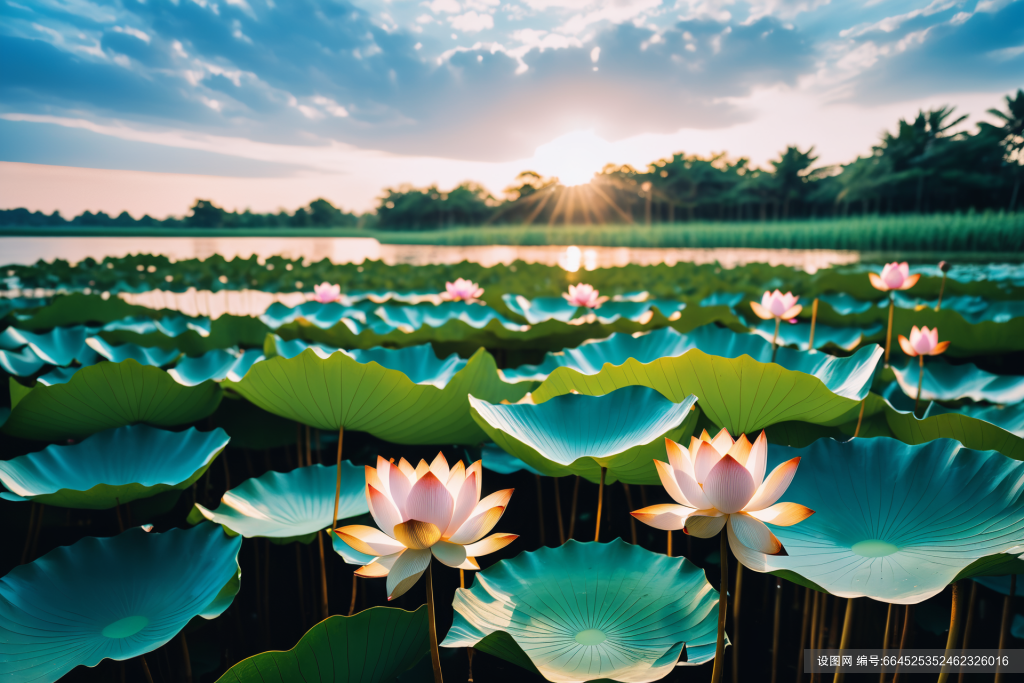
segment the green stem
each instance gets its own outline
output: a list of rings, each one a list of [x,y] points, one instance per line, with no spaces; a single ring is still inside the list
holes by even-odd
[[[890,303],[888,314],[888,324],[886,337],[885,356],[885,366],[889,367],[889,362],[891,347],[891,342],[894,308],[894,299],[891,291],[889,295]]]
[[[432,580],[432,558],[428,564],[426,575],[426,586],[429,624],[428,625],[431,653],[431,659],[435,683],[443,683],[442,673],[438,647],[438,641],[436,627],[435,604],[434,602]]]
[[[777,351],[777,342],[778,334],[780,326],[781,319],[776,315],[775,322],[775,329],[772,341],[772,351],[771,362],[775,362],[776,355]]]
[[[948,661],[953,655],[953,651],[959,639],[960,623],[962,610],[959,603],[961,598],[959,586],[961,586],[959,581],[952,584],[952,593],[949,631],[945,651],[945,657]],[[952,668],[948,663],[942,667],[937,683],[946,683],[949,677]]]
[[[853,598],[848,598],[847,602],[839,648],[841,652],[849,648],[849,642],[852,635],[852,626],[855,603]],[[841,683],[844,678],[844,673],[837,669],[834,678],[834,683]]]
[[[773,615],[773,626],[771,683],[777,683],[778,657],[780,634],[781,600],[782,596],[782,582],[781,578],[776,578],[776,590]],[[804,629],[806,629],[806,609],[804,615]]]
[[[924,356],[922,353],[919,357],[919,380],[917,390],[917,394],[915,399],[914,414],[916,415],[921,398],[923,381],[924,369],[923,363],[924,361]]]
[[[607,468],[602,466],[599,488],[599,493],[597,505],[596,517],[595,536],[594,541],[599,543],[599,538],[601,522],[603,502],[603,495],[605,484],[605,480]]]
[[[720,559],[721,575],[719,593],[719,602],[718,625],[716,648],[711,683],[721,683],[723,677],[724,669],[725,628],[728,611],[728,562],[729,550],[726,532],[723,528],[720,537]]]
[[[809,340],[808,351],[814,351],[814,340],[816,325],[816,319],[818,311],[818,299],[814,298],[812,305],[812,316]]]

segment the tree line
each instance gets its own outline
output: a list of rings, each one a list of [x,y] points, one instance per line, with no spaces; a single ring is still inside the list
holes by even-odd
[[[125,211],[116,217],[88,211],[68,221],[57,212],[49,215],[24,209],[0,210],[0,225],[167,226],[234,228],[261,227],[363,227],[387,230],[424,230],[490,224],[539,224],[674,223],[686,221],[757,221],[871,215],[997,210],[1017,211],[1021,203],[1021,178],[1024,173],[1024,89],[1005,97],[1005,108],[988,110],[998,123],[979,122],[973,130],[957,130],[967,117],[957,116],[952,106],[920,111],[914,119],[899,119],[895,131],[886,131],[870,153],[842,165],[816,166],[815,150],[789,146],[764,168],[755,168],[746,157],[732,158],[723,153],[707,156],[677,153],[649,164],[645,170],[609,164],[586,185],[567,188],[555,178],[524,170],[500,201],[478,183],[466,182],[446,192],[433,185],[423,189],[406,185],[384,190],[374,211],[361,216],[343,211],[321,198],[291,213],[228,212],[208,200],[198,199],[185,217],[157,220],[148,215],[136,220]]]

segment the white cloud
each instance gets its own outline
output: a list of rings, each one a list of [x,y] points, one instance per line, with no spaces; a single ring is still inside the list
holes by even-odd
[[[494,24],[493,17],[489,14],[481,14],[474,11],[471,11],[464,14],[447,19],[455,29],[469,33],[493,28]]]
[[[149,35],[142,31],[134,28],[126,26],[125,27],[115,26],[113,31],[130,35],[149,44],[151,39]]]
[[[840,36],[844,38],[855,38],[871,32],[878,31],[889,33],[899,29],[905,22],[920,16],[929,16],[949,9],[958,4],[957,0],[933,0],[927,7],[910,11],[906,13],[885,18],[879,21],[871,23],[865,23],[840,31]]]
[[[601,49],[600,47],[594,47],[590,53],[590,58],[593,63],[597,63],[599,60]]]
[[[344,118],[349,116],[349,112],[342,106],[333,100],[323,96],[317,95],[312,98],[313,103],[317,104],[332,116]]]
[[[435,13],[457,13],[461,11],[461,7],[456,0],[432,0],[432,2],[421,3]]]

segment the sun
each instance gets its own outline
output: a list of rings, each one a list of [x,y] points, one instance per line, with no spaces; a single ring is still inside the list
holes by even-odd
[[[608,162],[612,161],[612,145],[598,136],[591,130],[568,133],[538,147],[533,158],[531,168],[544,176],[557,177],[564,186],[573,186],[588,183]]]

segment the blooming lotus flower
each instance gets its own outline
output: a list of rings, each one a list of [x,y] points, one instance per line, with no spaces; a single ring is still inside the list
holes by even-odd
[[[595,309],[601,306],[609,297],[605,296],[599,297],[599,291],[594,289],[592,285],[582,283],[578,285],[569,285],[568,289],[568,293],[561,294],[569,303],[578,307],[585,307],[589,309]]]
[[[328,303],[336,301],[340,298],[341,292],[340,285],[324,282],[318,285],[314,285],[314,300],[320,303]]]
[[[939,342],[937,328],[930,329],[926,326],[919,329],[917,326],[913,326],[908,340],[905,336],[899,335],[898,340],[903,351],[909,356],[913,357],[929,355],[939,355],[949,347],[950,341]]]
[[[655,505],[633,512],[633,516],[646,524],[662,530],[678,530],[702,538],[710,538],[726,527],[730,547],[743,546],[736,555],[741,558],[751,550],[769,555],[786,555],[785,549],[765,523],[781,526],[791,526],[809,517],[814,512],[803,505],[790,502],[776,503],[793,479],[800,461],[799,457],[780,464],[766,478],[767,440],[763,430],[752,445],[743,434],[735,442],[724,428],[712,440],[705,430],[699,439],[692,437],[688,452],[678,443],[665,439],[669,462],[654,461],[663,485],[669,494],[678,504]]]
[[[920,278],[919,274],[909,275],[909,266],[907,262],[898,263],[894,262],[885,265],[880,276],[872,272],[869,275],[870,282],[877,289],[882,291],[899,290],[907,290],[916,284]]]
[[[441,294],[441,298],[450,301],[463,301],[467,303],[474,303],[485,292],[476,283],[466,279],[459,278],[454,282],[446,282],[446,291]]]
[[[799,297],[792,295],[790,291],[783,295],[777,288],[774,292],[765,291],[760,304],[752,301],[750,305],[754,313],[759,317],[765,320],[778,319],[790,321],[802,311],[802,306],[797,304]]]
[[[377,558],[354,573],[365,578],[386,577],[389,600],[399,597],[412,587],[427,568],[432,556],[450,567],[473,570],[480,568],[475,558],[501,549],[516,539],[518,535],[498,533],[482,538],[493,528],[504,512],[514,489],[498,491],[480,500],[482,477],[481,460],[466,468],[461,461],[450,469],[442,453],[429,463],[422,459],[415,468],[403,458],[397,465],[378,456],[377,468],[366,466],[366,493],[370,512],[380,529],[359,525],[348,526],[336,529],[338,537],[357,551]]]

